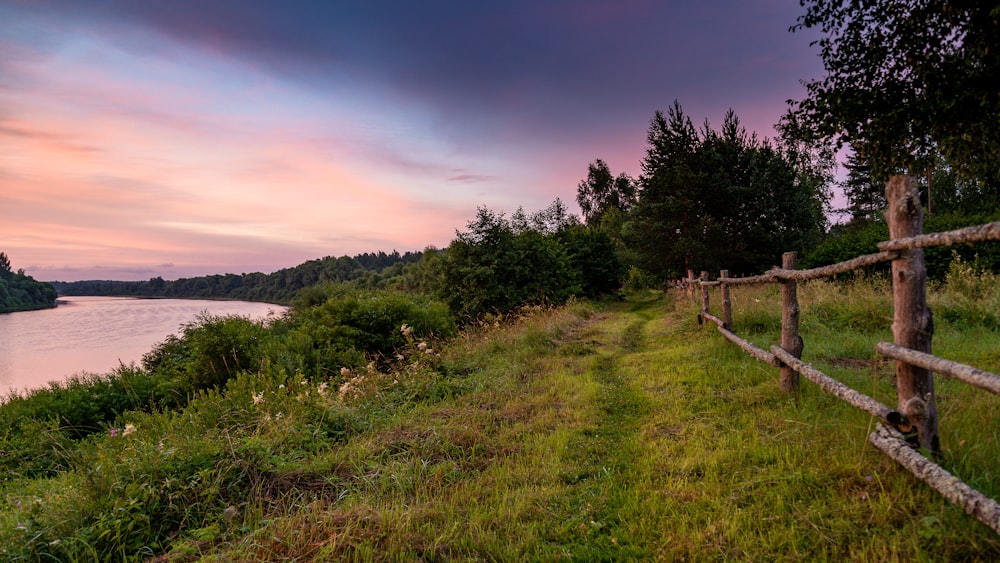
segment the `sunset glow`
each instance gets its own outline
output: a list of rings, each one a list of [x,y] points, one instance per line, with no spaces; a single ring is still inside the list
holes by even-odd
[[[726,2],[724,8],[660,7],[658,3],[594,1],[557,3],[545,10],[515,2],[421,10],[402,2],[390,13],[309,3],[245,2],[232,14],[220,3],[107,2],[92,10],[86,3],[0,1],[0,247],[17,267],[42,280],[174,278],[217,273],[269,272],[323,256],[446,246],[482,204],[503,211],[542,209],[558,196],[574,210],[576,186],[595,157],[636,176],[645,148],[645,132],[653,112],[678,99],[696,121],[706,117],[716,123],[731,106],[750,129],[768,137],[788,98],[801,95],[799,80],[814,77],[820,64],[806,37],[786,33],[796,16],[796,3]]]

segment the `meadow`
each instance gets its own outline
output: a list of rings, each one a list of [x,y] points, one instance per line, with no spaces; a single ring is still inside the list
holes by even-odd
[[[561,307],[528,307],[506,317],[487,317],[447,338],[424,338],[396,327],[397,353],[383,361],[320,376],[266,362],[240,370],[218,388],[198,391],[182,404],[157,404],[125,412],[88,435],[68,438],[37,421],[30,445],[36,466],[49,458],[51,471],[17,471],[18,447],[30,447],[9,428],[2,444],[5,478],[0,485],[0,558],[12,561],[144,560],[162,562],[212,561],[681,560],[995,560],[1000,558],[1000,538],[866,443],[876,421],[803,380],[798,396],[780,392],[777,369],[752,359],[695,318],[701,303],[673,290],[635,293],[623,301],[573,302]],[[874,344],[891,338],[891,288],[875,276],[799,285],[804,360],[860,391],[894,405],[893,364],[875,356]],[[959,262],[929,296],[936,322],[934,353],[996,372],[1000,367],[997,277]],[[1000,497],[998,397],[937,377],[942,465],[993,498]],[[780,339],[780,299],[777,286],[733,289],[734,331],[765,348]]]

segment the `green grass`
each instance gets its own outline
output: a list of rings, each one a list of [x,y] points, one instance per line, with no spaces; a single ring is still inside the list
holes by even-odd
[[[1000,558],[1000,538],[866,443],[873,420],[804,381],[796,398],[779,392],[777,369],[751,359],[709,327],[696,324],[697,300],[649,293],[624,302],[527,310],[521,316],[464,331],[436,354],[413,354],[394,371],[356,370],[348,389],[305,375],[267,371],[241,375],[222,392],[205,392],[177,413],[126,413],[118,423],[136,428],[127,435],[99,433],[62,452],[67,469],[51,477],[9,478],[0,485],[0,558],[7,560],[302,561],[383,561],[862,560],[991,560]],[[800,288],[805,359],[851,386],[892,403],[892,368],[874,358],[874,342],[886,338],[884,285],[855,280],[854,285],[808,284]],[[998,405],[994,398],[951,382],[938,381],[944,466],[996,498],[1000,494]],[[998,369],[1000,334],[964,316],[961,322],[939,324],[934,350],[986,369]],[[765,348],[778,340],[780,299],[774,286],[734,291],[735,330]]]

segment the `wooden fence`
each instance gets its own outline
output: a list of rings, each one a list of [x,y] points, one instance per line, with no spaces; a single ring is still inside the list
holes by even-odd
[[[932,371],[1000,395],[1000,376],[931,355],[932,319],[926,303],[926,271],[922,249],[927,247],[1000,240],[1000,221],[943,233],[922,234],[923,216],[915,180],[904,175],[891,178],[886,189],[890,240],[878,245],[879,252],[829,266],[805,270],[795,270],[796,253],[784,253],[781,266],[758,276],[731,278],[724,269],[717,280],[710,280],[706,271],[696,280],[690,270],[686,281],[691,291],[700,285],[702,303],[698,322],[713,321],[722,335],[753,357],[780,369],[780,388],[786,392],[797,392],[800,375],[814,382],[822,389],[879,419],[876,429],[868,438],[871,443],[975,518],[1000,534],[1000,504],[972,488],[920,453],[914,445],[935,453],[939,450],[937,410],[933,385]],[[896,360],[897,388],[897,406],[892,408],[833,379],[801,360],[803,341],[798,332],[799,310],[795,282],[832,276],[891,260],[894,311],[893,328],[894,343],[880,342],[874,347],[878,354]],[[780,283],[782,299],[781,345],[764,350],[732,333],[732,308],[728,290],[732,285]],[[722,304],[722,319],[709,313],[709,289],[720,287]]]

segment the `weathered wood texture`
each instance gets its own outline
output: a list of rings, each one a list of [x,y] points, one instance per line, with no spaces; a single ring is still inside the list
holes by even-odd
[[[825,391],[832,394],[858,408],[884,421],[895,423],[897,413],[887,406],[870,397],[856,391],[822,373],[809,364],[803,362],[778,346],[771,346],[770,351],[776,358],[803,376],[817,384]]]
[[[774,355],[767,351],[757,347],[748,341],[741,338],[732,332],[719,325],[718,331],[726,338],[741,348],[749,355],[760,361],[775,367],[781,367],[783,364]]]
[[[882,355],[933,371],[983,389],[992,393],[1000,395],[1000,376],[966,365],[885,342],[879,342],[876,346],[876,351]]]
[[[1000,533],[1000,504],[976,490],[920,454],[909,445],[900,433],[880,423],[868,440],[880,450],[913,473],[917,477],[932,487],[949,500],[998,533]]]
[[[723,313],[724,328],[731,329],[733,324],[732,315],[732,306],[729,287],[723,280],[728,277],[728,270],[721,270],[720,275]]]
[[[723,320],[711,314],[702,312],[700,317],[716,324],[718,330],[725,338],[738,346],[748,354],[761,361],[775,367],[781,367],[784,365],[774,355],[756,346],[750,342],[738,336],[727,328]]]
[[[1000,240],[1000,222],[992,222],[986,224],[968,227],[951,231],[918,235],[898,238],[893,236],[893,240],[878,243],[878,248],[883,251],[888,251],[921,248]]]
[[[879,263],[894,260],[898,254],[895,250],[860,256],[844,262],[816,268],[803,270],[792,270],[781,268],[773,268],[762,275],[737,278],[728,278],[719,280],[731,285],[737,285],[771,283],[779,283],[783,280],[808,281],[808,280],[829,277]]]
[[[923,250],[919,248],[900,250],[898,258],[892,261],[894,315],[892,327],[895,345],[930,354],[933,329],[931,313],[926,303],[926,270]],[[932,373],[927,369],[897,359],[897,407],[915,427],[921,447],[934,451],[939,449],[936,403]],[[920,235],[923,227],[923,214],[915,179],[907,176],[893,176],[886,185],[886,196],[889,206],[886,215],[891,239],[902,239]]]
[[[781,287],[782,307],[781,347],[795,358],[801,358],[804,344],[798,331],[800,310],[797,298],[797,282],[793,280],[784,280]],[[799,380],[798,373],[789,366],[783,366],[780,370],[780,388],[783,393],[797,393],[799,388]],[[785,252],[782,257],[782,268],[786,270],[794,270],[797,256],[795,252]]]
[[[702,294],[702,313],[708,313],[709,309],[709,299],[708,276],[708,272],[702,271],[700,275],[700,279]]]

